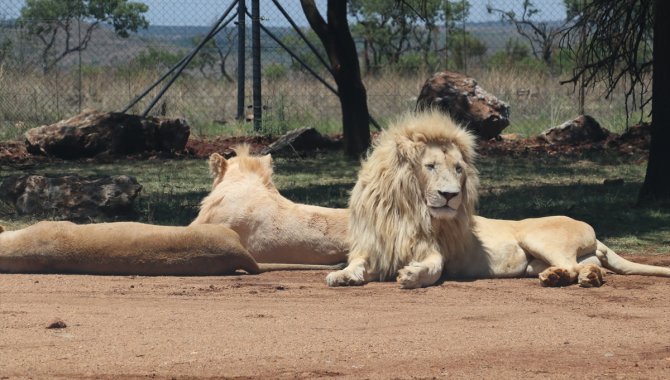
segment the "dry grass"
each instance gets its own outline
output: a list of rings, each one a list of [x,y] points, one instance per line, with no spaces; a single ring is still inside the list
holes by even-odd
[[[131,72],[112,68],[92,67],[82,71],[81,86],[77,72],[61,72],[45,76],[40,73],[23,73],[0,70],[0,87],[3,91],[0,101],[0,139],[12,138],[21,132],[23,128],[13,128],[17,123],[29,127],[52,122],[68,117],[88,107],[104,110],[120,110],[160,75],[157,70]],[[477,79],[482,87],[511,105],[511,124],[507,131],[531,136],[576,116],[578,107],[577,97],[570,86],[560,86],[558,77],[536,71],[526,71],[478,69],[467,73]],[[326,133],[340,132],[340,107],[338,99],[328,89],[305,74],[289,72],[284,77],[263,83],[264,122],[262,134],[280,134],[295,127],[312,126]],[[201,136],[253,134],[251,124],[236,122],[236,83],[206,79],[193,72],[176,81],[153,112],[158,112],[162,106],[168,116],[185,117],[193,127],[194,134]],[[396,115],[414,108],[416,97],[428,74],[409,76],[388,73],[365,78],[370,112],[383,126]],[[626,127],[622,93],[618,92],[609,100],[599,97],[603,90],[595,88],[587,99],[586,110],[610,130],[620,132]],[[249,80],[246,91],[246,103],[251,104],[251,84]],[[142,112],[146,101],[133,108],[133,112]],[[519,95],[521,90],[529,90],[528,95]]]

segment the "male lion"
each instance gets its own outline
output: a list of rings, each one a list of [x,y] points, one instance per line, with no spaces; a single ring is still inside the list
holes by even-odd
[[[475,142],[471,134],[455,125],[449,117],[433,111],[425,113],[405,116],[378,137],[368,158],[363,164],[350,198],[349,239],[351,246],[347,268],[328,274],[326,283],[331,286],[360,285],[371,280],[386,280],[395,276],[402,288],[415,288],[433,285],[443,274],[452,278],[514,277],[538,275],[543,286],[563,286],[576,282],[585,287],[601,286],[605,267],[617,273],[665,276],[670,278],[670,269],[634,263],[622,258],[596,239],[594,231],[588,224],[563,216],[556,216],[515,221],[489,219],[473,215],[477,199],[478,183],[477,171],[473,165],[475,157]]]
[[[216,152],[210,156],[210,172],[214,178],[212,192],[202,201],[201,210],[191,226],[207,223],[221,224],[232,229],[239,234],[242,244],[259,263],[316,264],[331,265],[345,262],[348,249],[346,241],[347,209],[334,209],[295,203],[283,197],[272,183],[272,159],[270,155],[262,156],[250,156],[248,146],[236,147],[237,156],[227,160]]]

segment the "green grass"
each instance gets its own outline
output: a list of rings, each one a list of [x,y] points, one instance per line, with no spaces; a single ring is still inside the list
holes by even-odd
[[[478,163],[481,179],[479,214],[489,217],[515,219],[548,215],[563,214],[585,221],[594,226],[600,239],[616,250],[628,253],[645,254],[670,254],[670,209],[635,208],[636,197],[644,176],[645,166],[613,156],[593,156],[580,159],[539,157],[526,158],[482,157]],[[172,225],[186,225],[196,216],[200,200],[208,193],[211,185],[205,160],[175,160],[120,161],[108,164],[84,162],[47,164],[29,169],[34,173],[76,173],[82,175],[105,174],[126,174],[135,176],[144,187],[136,205],[138,221]],[[275,183],[283,194],[294,201],[332,207],[346,207],[348,195],[355,181],[358,165],[347,160],[339,153],[329,153],[305,159],[275,159]],[[35,218],[14,215],[8,206],[0,204],[0,223],[10,228],[20,228],[35,222]],[[618,186],[603,185],[604,179],[622,178],[625,184]],[[22,172],[8,167],[0,167],[0,177]]]

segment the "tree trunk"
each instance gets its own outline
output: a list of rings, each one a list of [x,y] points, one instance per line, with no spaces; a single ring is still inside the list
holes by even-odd
[[[662,0],[656,0],[654,4],[655,8],[654,17],[653,67],[651,143],[648,164],[644,183],[639,193],[638,204],[644,204],[660,202],[670,204],[670,113],[666,110],[670,110],[670,52],[664,45],[663,38],[670,36],[670,23],[666,21],[670,14],[670,2]]]
[[[337,85],[341,106],[343,129],[343,136],[345,151],[350,157],[358,158],[366,151],[370,144],[369,116],[366,91],[362,82],[358,57],[354,41],[349,28],[347,17],[347,2],[339,0],[329,0],[327,4],[327,23],[321,16],[313,0],[301,0],[303,10],[310,25],[321,41],[328,55],[334,79]]]

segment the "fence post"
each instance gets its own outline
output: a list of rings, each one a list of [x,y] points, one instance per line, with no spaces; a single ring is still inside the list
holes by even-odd
[[[262,108],[261,87],[261,69],[260,24],[260,11],[259,0],[252,0],[252,61],[253,83],[253,116],[254,130],[258,133],[261,129]]]
[[[586,24],[584,23],[581,29],[580,34],[580,45],[578,51],[578,64],[581,69],[585,66],[584,52],[584,48],[586,44]],[[584,75],[582,74],[579,79],[578,109],[579,116],[585,114],[585,98]],[[582,0],[581,5],[582,13],[585,6],[585,0]]]
[[[467,16],[463,18],[462,31],[463,42],[462,51],[462,59],[463,71],[467,76],[467,51],[466,20]],[[467,9],[466,6],[466,0],[463,0],[462,3],[463,9]]]
[[[245,61],[246,27],[245,23],[246,17],[246,0],[238,0],[238,53],[237,84],[237,111],[236,120],[243,120],[245,117],[245,111],[244,107],[245,99]]]

